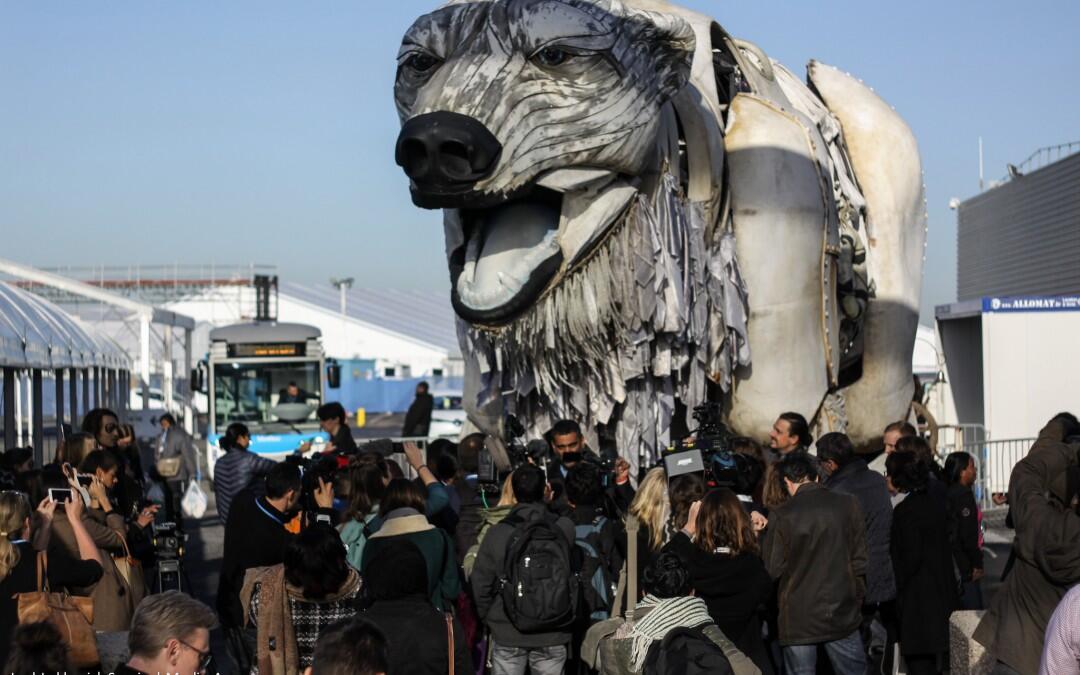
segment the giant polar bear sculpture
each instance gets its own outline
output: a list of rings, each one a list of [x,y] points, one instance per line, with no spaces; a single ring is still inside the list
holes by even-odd
[[[752,44],[733,38],[711,18],[658,0],[472,0],[452,3],[418,19],[403,37],[394,96],[403,126],[395,149],[417,206],[443,209],[452,294],[466,367],[466,407],[475,425],[496,435],[506,414],[515,414],[537,435],[558,418],[573,418],[613,441],[631,463],[650,463],[670,440],[674,419],[707,399],[722,401],[726,422],[736,432],[761,438],[781,411],[798,410],[822,431],[845,430],[859,445],[872,441],[886,424],[906,415],[912,392],[911,357],[915,335],[925,233],[925,208],[917,143],[903,120],[863,83],[829,66],[811,61],[806,85]]]

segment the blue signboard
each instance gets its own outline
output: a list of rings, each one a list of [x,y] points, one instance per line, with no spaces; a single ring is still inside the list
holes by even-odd
[[[982,312],[993,312],[1063,312],[1080,311],[1080,295],[1072,295],[1070,296],[1027,296],[1005,297],[987,297],[982,299]]]

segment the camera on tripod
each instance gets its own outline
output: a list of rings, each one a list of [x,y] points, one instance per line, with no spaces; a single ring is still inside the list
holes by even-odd
[[[183,558],[188,537],[186,533],[178,530],[175,522],[153,523],[153,534],[152,541],[156,564],[156,575],[152,588],[152,592],[162,592],[170,590],[185,591],[186,576],[183,567]]]
[[[183,557],[188,535],[178,530],[175,522],[153,523],[153,536],[152,540],[155,557],[159,560],[178,559]]]

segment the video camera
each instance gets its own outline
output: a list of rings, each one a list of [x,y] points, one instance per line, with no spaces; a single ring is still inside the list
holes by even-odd
[[[182,558],[184,554],[184,547],[188,538],[187,533],[177,530],[176,522],[165,522],[161,523],[153,523],[153,535],[152,540],[156,560],[172,560]]]
[[[152,592],[160,593],[170,590],[183,590],[186,582],[186,576],[182,563],[188,535],[178,530],[175,522],[153,523],[153,532],[152,543],[154,548],[156,575],[152,584]]]
[[[661,462],[669,478],[688,473],[702,472],[707,487],[728,487],[738,494],[750,495],[760,478],[761,469],[750,458],[732,451],[729,444],[734,435],[722,421],[722,411],[719,403],[707,402],[694,408],[692,415],[699,427],[686,438],[678,441],[662,452]]]
[[[512,472],[528,462],[544,468],[550,457],[550,449],[546,441],[536,439],[525,444],[524,437],[527,431],[515,415],[507,415],[504,421],[504,443],[509,463],[509,470],[501,475],[490,448],[486,442],[478,457],[478,483],[482,486],[494,486],[501,490],[501,477]]]

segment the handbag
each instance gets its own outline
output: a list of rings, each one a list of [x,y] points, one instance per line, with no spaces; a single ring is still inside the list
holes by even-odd
[[[155,465],[157,472],[162,478],[174,478],[179,474],[182,460],[180,456],[164,458],[164,457],[157,459]]]
[[[617,633],[623,632],[634,623],[637,599],[637,550],[639,522],[635,516],[629,514],[626,519],[627,558],[621,571],[610,619],[598,622],[589,628],[581,648],[581,659],[591,668],[604,675],[628,675],[636,672],[632,666],[632,639],[617,637]],[[625,612],[623,603],[625,593]]]
[[[123,544],[124,554],[112,556],[114,564],[121,577],[126,584],[131,593],[131,602],[136,608],[145,596],[146,592],[144,572],[140,561],[131,554],[124,532],[117,531]]]
[[[90,597],[72,596],[65,592],[55,593],[50,591],[47,576],[47,557],[45,552],[37,552],[37,591],[16,594],[18,624],[48,621],[60,633],[62,641],[67,645],[72,665],[78,668],[89,668],[98,664],[100,660],[93,630],[91,626],[93,618],[93,601]]]

